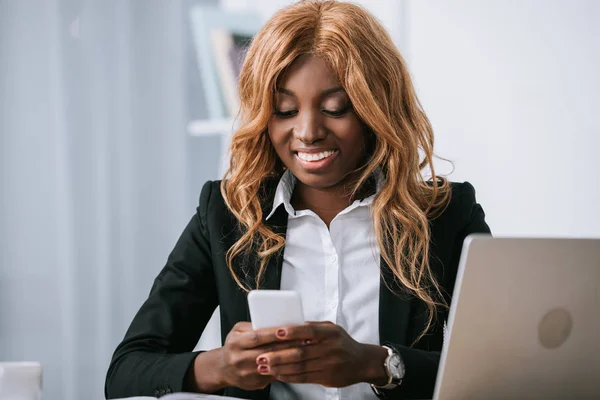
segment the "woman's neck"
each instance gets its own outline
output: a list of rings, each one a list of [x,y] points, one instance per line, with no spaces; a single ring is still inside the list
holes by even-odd
[[[363,198],[375,192],[374,182],[369,180],[358,192],[353,198],[352,191],[354,184],[347,181],[347,180],[339,184],[328,188],[316,188],[308,186],[298,181],[294,190],[291,201],[292,206],[297,210],[309,209],[318,215],[325,223],[328,227],[335,216],[350,205],[357,198]]]

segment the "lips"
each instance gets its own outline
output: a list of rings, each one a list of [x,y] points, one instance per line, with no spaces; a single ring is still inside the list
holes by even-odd
[[[310,151],[305,151],[299,150],[295,151],[295,157],[299,164],[299,166],[309,173],[317,173],[328,169],[335,161],[338,158],[339,150],[330,150],[316,151],[311,149]]]
[[[329,157],[336,153],[336,150],[327,150],[329,151],[324,151],[316,153],[312,152],[311,153],[299,151],[297,153],[298,158],[299,158],[304,161],[311,162],[319,161]]]

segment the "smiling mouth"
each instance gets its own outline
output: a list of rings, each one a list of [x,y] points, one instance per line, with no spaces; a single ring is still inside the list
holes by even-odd
[[[333,150],[329,151],[325,151],[318,153],[310,153],[298,152],[296,153],[298,157],[299,158],[304,161],[310,162],[314,162],[323,160],[332,156],[336,153],[337,153],[337,150]]]

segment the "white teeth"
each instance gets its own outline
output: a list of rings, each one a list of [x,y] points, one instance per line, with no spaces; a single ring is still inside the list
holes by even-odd
[[[324,151],[326,152],[316,153],[306,153],[298,152],[297,154],[299,158],[305,161],[318,161],[328,157],[334,154],[336,152],[334,151]]]

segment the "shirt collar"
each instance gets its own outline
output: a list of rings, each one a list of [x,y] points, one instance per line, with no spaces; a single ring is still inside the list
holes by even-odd
[[[288,168],[281,177],[276,189],[274,198],[273,202],[273,206],[271,211],[266,218],[267,220],[270,219],[277,209],[283,204],[286,210],[290,215],[294,215],[295,212],[290,202],[296,183],[297,178],[293,175]]]
[[[289,215],[295,215],[295,211],[291,204],[291,198],[298,178],[296,178],[288,168],[281,177],[276,189],[271,212],[267,215],[266,220],[270,219],[278,208],[283,205]],[[385,179],[383,173],[379,167],[374,172],[374,176],[376,180],[376,193],[378,193],[385,182]],[[361,200],[355,200],[354,204],[358,203],[357,206],[368,206],[374,201],[375,194]]]

